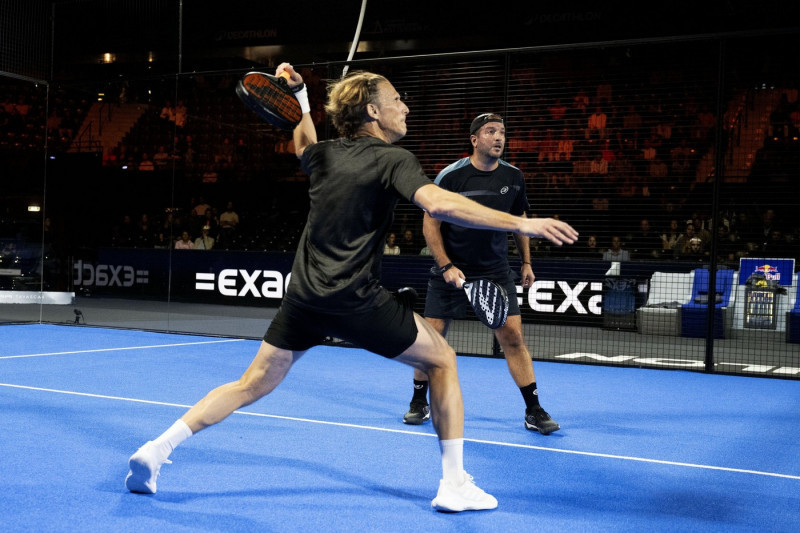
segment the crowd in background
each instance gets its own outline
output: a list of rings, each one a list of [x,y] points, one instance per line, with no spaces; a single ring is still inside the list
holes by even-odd
[[[533,256],[593,259],[709,261],[712,234],[719,236],[716,249],[719,261],[736,262],[740,256],[797,257],[800,229],[795,213],[781,212],[780,207],[762,203],[748,204],[744,198],[726,201],[717,214],[718,229],[713,228],[709,202],[710,180],[699,171],[698,163],[714,144],[717,119],[709,101],[698,100],[688,89],[661,94],[639,88],[621,91],[609,80],[544,95],[535,89],[522,68],[512,80],[514,91],[530,97],[516,102],[506,119],[508,137],[504,159],[524,170],[533,211],[528,216],[561,216],[582,232],[582,242],[562,250],[532,239]],[[178,195],[173,205],[145,205],[126,207],[104,223],[108,230],[97,246],[155,248],[294,251],[304,220],[305,188],[289,136],[265,126],[253,127],[255,117],[234,97],[232,77],[198,79],[179,95],[138,93],[125,86],[114,106],[133,102],[144,107],[143,115],[121,141],[101,156],[104,170],[152,185],[162,179],[142,176],[174,175]],[[40,94],[8,89],[0,93],[0,150],[22,152],[36,149],[47,136],[49,152],[66,152],[81,132],[91,100],[56,86],[47,108]],[[407,147],[414,152],[432,178],[447,164],[468,153],[465,125],[481,108],[448,100],[448,95],[431,95],[427,100],[412,102]],[[421,232],[421,215],[410,206],[400,206],[396,212],[392,244],[387,244],[387,254],[416,255],[428,253]],[[788,87],[769,117],[768,141],[795,142],[800,131],[800,105],[795,88]],[[323,129],[324,79],[308,69],[303,73],[312,93],[314,121]]]

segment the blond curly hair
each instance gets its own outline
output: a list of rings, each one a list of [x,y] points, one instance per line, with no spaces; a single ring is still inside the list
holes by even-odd
[[[350,138],[354,137],[365,121],[367,116],[366,107],[368,103],[374,103],[378,92],[378,85],[382,82],[389,82],[384,76],[366,71],[356,71],[342,79],[333,81],[329,86],[329,92],[328,101],[325,107],[326,112],[331,119],[334,126],[342,137]]]

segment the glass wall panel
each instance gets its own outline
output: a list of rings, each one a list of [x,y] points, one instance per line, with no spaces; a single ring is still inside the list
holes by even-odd
[[[531,207],[528,216],[561,217],[581,231],[582,242],[562,249],[537,238],[530,243],[537,283],[519,294],[527,338],[536,359],[794,377],[800,377],[800,309],[796,303],[800,205],[795,179],[800,173],[797,32],[758,32],[561,45],[378,58],[369,56],[377,36],[348,68],[372,70],[387,75],[409,105],[408,134],[399,144],[416,154],[429,177],[470,152],[468,125],[476,114],[491,111],[504,115],[508,138],[503,159],[524,171]],[[322,140],[335,136],[323,110],[327,83],[341,76],[343,68],[325,44],[314,50],[294,38],[281,45],[269,23],[258,31],[222,31],[211,21],[225,10],[157,0],[108,2],[90,0],[55,3],[52,81],[43,84],[13,75],[2,77],[3,127],[0,143],[2,194],[0,289],[16,299],[0,301],[0,322],[35,321],[259,338],[281,301],[308,208],[307,180],[294,156],[290,133],[276,130],[245,107],[234,92],[239,79],[250,70],[272,71],[279,60],[294,60],[308,83],[313,116]],[[425,254],[420,209],[404,201],[395,210],[392,231],[400,242],[401,255],[384,258],[384,285],[390,289],[413,285],[424,298],[431,259]],[[468,317],[449,337],[460,353],[501,356],[490,334]],[[516,243],[509,239],[511,269],[520,267]]]

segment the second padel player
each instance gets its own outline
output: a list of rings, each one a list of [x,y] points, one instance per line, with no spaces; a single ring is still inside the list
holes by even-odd
[[[465,317],[467,302],[460,287],[463,279],[487,278],[504,287],[509,297],[508,319],[494,333],[503,351],[511,375],[520,390],[526,406],[524,424],[526,428],[547,435],[561,428],[540,405],[531,355],[524,341],[520,311],[516,295],[516,283],[508,261],[508,239],[506,231],[491,231],[461,227],[424,214],[423,232],[436,264],[429,279],[424,314],[426,321],[445,337],[452,320]],[[487,206],[524,219],[529,208],[524,178],[520,170],[501,159],[506,139],[505,124],[500,114],[484,113],[473,119],[469,130],[472,154],[455,162],[442,170],[434,181],[439,186]],[[414,369],[414,390],[409,409],[402,420],[407,424],[422,424],[431,417],[430,408],[427,400],[428,380],[423,371]],[[535,278],[531,265],[529,237],[522,234],[513,234],[522,263],[520,274],[523,288],[530,288]]]

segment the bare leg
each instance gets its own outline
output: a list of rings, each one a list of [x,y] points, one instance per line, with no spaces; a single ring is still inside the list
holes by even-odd
[[[239,380],[215,388],[189,410],[172,426],[153,441],[149,441],[137,450],[129,460],[130,471],[125,481],[126,486],[130,491],[151,494],[156,492],[156,484],[162,464],[164,464],[175,446],[193,434],[224,419],[239,408],[252,403],[271,392],[284,378],[294,362],[298,360],[304,352],[294,352],[283,350],[263,342],[251,364]]]
[[[535,382],[535,375],[531,355],[526,346],[522,333],[521,315],[514,316],[509,316],[505,325],[495,331],[495,335],[504,352],[509,371],[517,386],[522,388]]]
[[[419,332],[415,343],[396,359],[410,365],[427,376],[430,382],[430,391],[432,415],[435,430],[441,440],[463,438],[463,403],[460,386],[458,379],[455,352],[441,335],[419,315],[414,315]]]
[[[396,359],[412,366],[427,375],[430,383],[430,401],[434,426],[439,437],[442,456],[443,477],[440,481],[439,489],[431,504],[434,509],[442,511],[456,511],[492,509],[498,506],[497,500],[476,486],[469,475],[463,470],[463,423],[464,411],[460,385],[458,381],[455,352],[438,332],[425,319],[415,314],[418,331],[416,342]]]
[[[425,321],[433,327],[441,336],[446,338],[447,333],[451,321],[449,319],[429,318],[425,318]],[[415,368],[414,373],[414,380],[421,381],[428,381],[428,376],[422,371]]]
[[[223,420],[237,409],[251,404],[269,393],[284,379],[292,365],[302,356],[304,352],[293,352],[275,347],[263,341],[255,357],[246,371],[238,380],[219,386],[211,391],[188,411],[181,418],[194,433]]]

